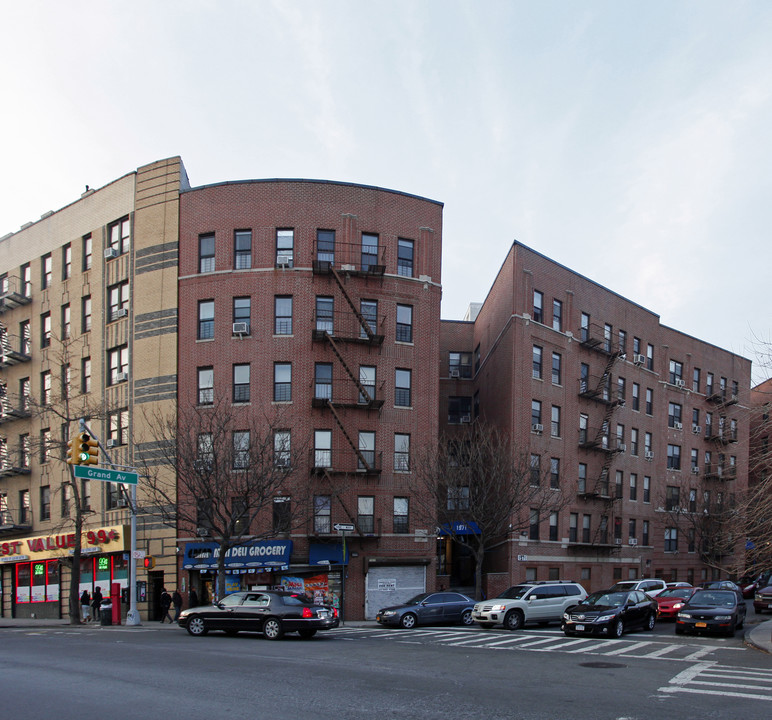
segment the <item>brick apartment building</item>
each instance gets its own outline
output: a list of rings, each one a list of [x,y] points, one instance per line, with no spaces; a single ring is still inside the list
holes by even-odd
[[[77,417],[86,413],[89,427],[102,444],[101,465],[108,454],[115,465],[134,465],[132,437],[142,422],[142,410],[173,411],[176,394],[176,356],[178,197],[187,180],[179,157],[143,166],[96,191],[87,189],[80,199],[0,239],[0,612],[2,616],[50,618],[67,617],[71,573],[60,561],[71,551],[74,513],[70,466],[64,462],[66,441],[78,431]],[[84,517],[80,590],[99,587],[108,596],[112,585],[128,586],[129,515],[125,496],[115,484],[84,480],[78,486]],[[159,557],[158,567],[148,575],[142,567],[137,576],[145,592],[137,605],[142,617],[154,616],[154,604],[165,578],[175,582],[175,533],[149,516],[139,516],[138,548]]]
[[[440,366],[441,384],[440,426],[444,432],[479,418],[509,432],[516,447],[530,454],[531,464],[550,486],[569,491],[570,503],[507,541],[508,553],[486,559],[484,582],[488,597],[513,583],[526,580],[573,579],[598,590],[620,579],[654,576],[674,580],[700,582],[716,573],[700,562],[700,524],[683,521],[707,514],[720,515],[734,494],[747,487],[748,464],[750,361],[661,324],[656,314],[516,242],[511,248],[479,313],[465,321],[442,322]],[[451,575],[451,583],[467,583],[468,568],[452,565],[440,570]]]

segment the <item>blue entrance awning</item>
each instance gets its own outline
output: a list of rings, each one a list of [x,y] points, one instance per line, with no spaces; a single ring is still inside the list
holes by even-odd
[[[226,572],[236,573],[279,570],[285,570],[289,568],[292,545],[292,541],[286,540],[262,540],[247,543],[228,549],[225,558],[225,566]],[[216,542],[186,543],[183,561],[183,569],[195,569],[205,571],[216,571],[219,554],[219,546]]]
[[[311,542],[309,546],[309,564],[314,565],[335,565],[348,564],[348,547],[346,550],[346,557],[343,556],[343,548],[342,543],[315,543]]]
[[[438,536],[452,535],[456,536],[463,535],[480,534],[479,526],[473,521],[468,522],[454,521],[451,523],[446,523],[440,528],[438,528]]]

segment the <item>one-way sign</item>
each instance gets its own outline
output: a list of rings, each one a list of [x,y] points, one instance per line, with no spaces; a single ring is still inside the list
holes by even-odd
[[[354,524],[346,523],[337,523],[333,525],[333,526],[336,531],[343,532],[354,532],[355,528]]]

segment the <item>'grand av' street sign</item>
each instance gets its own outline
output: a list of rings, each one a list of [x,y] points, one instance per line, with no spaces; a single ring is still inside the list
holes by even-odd
[[[75,478],[134,485],[138,484],[138,473],[88,466],[75,465],[74,470]]]

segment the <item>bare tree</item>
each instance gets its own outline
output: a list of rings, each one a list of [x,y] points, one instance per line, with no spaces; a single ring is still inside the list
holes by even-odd
[[[221,598],[225,593],[225,561],[228,550],[251,541],[287,533],[307,520],[310,509],[308,487],[296,479],[303,449],[294,439],[291,444],[289,431],[280,412],[271,418],[257,416],[251,409],[235,407],[229,402],[221,399],[210,405],[179,406],[175,417],[158,414],[145,418],[148,435],[137,444],[143,449],[139,458],[148,513],[160,516],[163,522],[181,532],[197,533],[212,537],[219,547],[217,595]]]
[[[431,448],[415,459],[413,471],[416,483],[414,501],[427,523],[435,522],[441,534],[450,536],[454,542],[463,542],[471,547],[476,562],[475,577],[475,596],[481,598],[483,569],[486,553],[506,542],[511,536],[526,532],[549,516],[550,512],[557,512],[567,504],[568,496],[565,487],[550,487],[546,474],[533,464],[531,456],[513,446],[508,436],[491,426],[476,423],[461,435],[441,438],[436,448]]]

